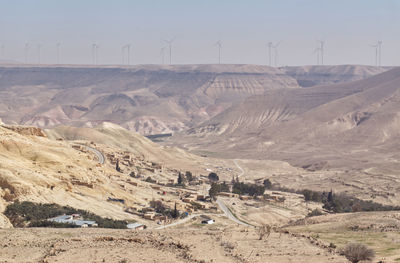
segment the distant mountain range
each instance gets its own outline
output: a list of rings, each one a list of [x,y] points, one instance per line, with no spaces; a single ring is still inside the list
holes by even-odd
[[[126,67],[102,66],[41,66],[19,65],[2,65],[0,69],[0,118],[7,123],[33,125],[46,128],[65,125],[92,127],[105,121],[110,121],[145,135],[184,131],[212,118],[232,106],[254,95],[262,96],[281,90],[296,90],[301,93],[303,87],[343,82],[362,79],[385,71],[388,69],[365,66],[319,66],[275,68],[253,65],[184,65],[170,66],[150,65]]]

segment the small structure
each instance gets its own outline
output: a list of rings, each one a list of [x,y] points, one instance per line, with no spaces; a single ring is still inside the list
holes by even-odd
[[[244,201],[253,199],[253,197],[251,196],[246,196],[248,195],[244,196],[240,196],[240,200],[244,200]]]
[[[130,229],[139,230],[143,230],[147,227],[143,224],[139,223],[135,222],[137,223],[133,223],[127,224],[127,228]]]
[[[156,214],[153,212],[147,212],[149,213],[145,213],[143,216],[145,219],[150,220],[154,220],[154,218]]]
[[[208,219],[204,220],[200,223],[205,224],[214,224],[215,222],[215,220],[211,219]]]
[[[97,221],[82,220],[79,218],[81,218],[79,214],[74,214],[70,215],[63,215],[56,217],[48,219],[46,220],[58,223],[62,223],[76,225],[82,227],[82,228],[87,227],[96,227],[99,225],[95,222]]]

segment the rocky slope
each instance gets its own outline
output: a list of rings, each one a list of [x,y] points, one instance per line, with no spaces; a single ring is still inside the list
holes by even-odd
[[[149,176],[160,181],[166,182],[170,179],[176,179],[179,172],[192,171],[193,175],[198,176],[200,172],[205,171],[205,159],[184,152],[178,149],[162,147],[139,135],[114,124],[105,123],[94,129],[61,127],[57,130],[43,130],[33,127],[4,125],[0,125],[0,228],[11,226],[8,220],[1,214],[9,203],[17,200],[44,203],[55,203],[87,210],[102,216],[118,219],[144,219],[126,212],[126,208],[139,205],[148,205],[148,200],[154,197],[151,185],[143,180],[131,177],[131,172],[144,178]],[[104,164],[99,164],[99,157],[83,145],[87,145],[93,149],[97,149],[106,159]],[[116,202],[107,202],[108,197],[126,200],[123,204]],[[120,172],[116,171],[115,160],[120,160]],[[162,197],[167,201],[177,197],[166,195]]]
[[[195,123],[206,120],[233,104],[251,95],[260,94],[267,90],[285,88],[299,88],[295,79],[286,75],[278,69],[262,66],[242,65],[190,65],[186,66],[140,66],[123,68],[117,67],[17,67],[9,66],[0,68],[0,117],[8,122],[45,127],[53,127],[60,124],[80,126],[95,126],[102,121],[110,121],[143,134],[167,133],[173,131],[178,131],[191,126]]]
[[[251,96],[284,89],[300,89],[308,81],[307,86],[335,82],[340,82],[367,77],[385,70],[381,68],[354,66],[275,68],[253,65],[193,65],[169,66],[151,65],[124,67],[56,66],[36,66],[2,65],[0,69],[0,117],[8,123],[12,123],[37,126],[47,128],[63,125],[93,127],[104,121],[112,122],[142,134],[152,134],[167,133],[185,130],[211,118],[233,105]]]
[[[399,153],[396,149],[399,134],[400,68],[397,68],[364,80],[341,84],[312,87],[304,89],[271,91],[266,93],[262,96],[253,96],[225,111],[188,132],[189,136],[196,136],[198,140],[189,139],[187,145],[203,144],[204,148],[216,152],[222,151],[232,153],[237,157],[244,156],[258,158],[278,158],[299,163],[316,156],[322,161],[337,162],[352,159],[358,159],[359,164],[364,158],[375,163],[381,161],[380,154],[395,156]]]

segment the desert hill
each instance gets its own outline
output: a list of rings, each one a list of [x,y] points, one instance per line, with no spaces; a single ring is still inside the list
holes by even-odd
[[[205,149],[217,152],[233,153],[237,157],[243,156],[255,158],[290,160],[298,164],[310,162],[313,158],[319,161],[340,162],[347,158],[360,160],[384,153],[398,155],[396,148],[399,128],[399,105],[400,69],[397,68],[364,80],[347,83],[290,90],[270,91],[261,96],[252,96],[199,126],[188,131],[189,136],[195,136],[199,138],[192,145],[187,141],[187,147],[203,144]],[[381,159],[373,157],[371,161]]]
[[[381,72],[387,69],[361,66],[336,66],[284,68],[275,68],[253,65],[175,65],[171,66],[151,65],[124,67],[100,66],[33,66],[5,65],[0,67],[0,117],[9,123],[37,126],[47,128],[63,125],[83,127],[93,127],[104,121],[112,122],[142,134],[153,134],[183,131],[211,118],[233,105],[241,102],[248,97],[282,89],[301,89],[305,80],[310,81],[306,86],[359,79]]]
[[[154,191],[149,183],[143,181],[148,176],[160,182],[166,182],[171,179],[176,180],[179,172],[191,171],[195,177],[216,165],[213,161],[186,153],[178,149],[162,147],[141,136],[114,124],[104,123],[94,129],[61,127],[57,130],[44,130],[34,127],[8,125],[2,124],[0,128],[0,227],[10,226],[7,219],[1,214],[7,205],[16,200],[43,203],[55,203],[84,209],[105,217],[128,220],[144,220],[139,217],[125,211],[127,207],[134,207],[147,204],[154,196]],[[87,147],[98,150],[103,155],[104,163],[99,163],[100,157]],[[106,201],[110,198],[124,199],[124,204]],[[163,198],[167,202],[178,197],[166,194]],[[120,160],[120,172],[116,171],[115,160]],[[143,179],[132,178],[132,173]]]
[[[20,124],[33,125],[44,127],[52,127],[60,124],[80,126],[92,126],[104,121],[111,121],[132,130],[138,131],[143,134],[162,133],[181,130],[199,121],[203,121],[220,112],[234,103],[254,94],[261,94],[267,89],[292,88],[299,88],[296,80],[286,75],[278,69],[262,66],[242,65],[209,65],[163,66],[148,66],[122,67],[12,67],[1,67],[0,71],[1,103],[0,116],[7,122],[13,121]]]
[[[338,66],[301,66],[285,67],[281,69],[288,75],[294,78],[298,81],[299,85],[303,87],[308,87],[320,85],[334,84],[336,83],[349,82],[364,79],[371,76],[382,73],[388,70],[389,68],[371,66],[351,65],[342,65]]]

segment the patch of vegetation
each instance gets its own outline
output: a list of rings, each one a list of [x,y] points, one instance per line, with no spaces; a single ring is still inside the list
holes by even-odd
[[[192,173],[190,171],[186,171],[185,174],[186,180],[189,182],[193,181],[195,178],[194,178]]]
[[[209,192],[210,197],[213,198],[219,193],[222,192],[230,192],[230,189],[228,185],[224,182],[219,184],[217,183],[212,183]]]
[[[308,217],[319,216],[324,214],[318,209],[314,209],[314,210],[310,212],[307,216]]]
[[[265,186],[263,185],[252,184],[248,184],[241,182],[235,182],[232,189],[232,192],[240,195],[247,194],[251,196],[263,195],[265,191]]]
[[[219,181],[219,177],[215,172],[211,172],[208,176],[209,180],[214,182]]]
[[[153,183],[153,184],[157,183],[157,181],[153,179],[149,176],[145,179],[146,182]]]
[[[367,248],[365,245],[356,243],[351,243],[342,249],[341,254],[345,256],[350,262],[355,263],[362,261],[371,261],[375,256],[375,252],[371,249]]]
[[[263,184],[265,187],[265,189],[271,189],[272,188],[272,184],[270,180],[269,179],[265,179],[263,182]]]
[[[276,190],[286,192],[301,194],[303,195],[306,201],[311,201],[323,203],[323,208],[329,211],[336,213],[360,212],[362,211],[366,212],[373,211],[391,211],[400,210],[400,206],[393,206],[376,203],[372,201],[367,201],[356,198],[342,193],[336,195],[332,190],[329,192],[320,192],[306,189],[304,190],[296,190],[278,186],[273,185],[273,189]]]
[[[161,214],[170,218],[178,218],[179,216],[179,212],[176,207],[176,202],[175,204],[175,208],[172,210],[164,205],[161,201],[157,201],[154,200],[150,201],[150,207],[154,208],[157,213]]]
[[[185,186],[185,184],[186,178],[182,175],[183,174],[179,172],[177,181],[177,185],[180,186]]]
[[[45,204],[29,202],[28,201],[20,202],[17,201],[8,205],[4,213],[10,221],[14,227],[68,227],[66,226],[62,226],[46,220],[64,214],[72,215],[70,214],[79,214],[86,220],[92,220],[97,222],[99,228],[109,228],[126,229],[127,222],[122,220],[115,220],[108,218],[104,218],[85,210],[78,209],[68,206],[61,206],[57,204]],[[71,225],[67,226],[71,228]]]

